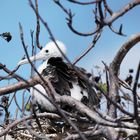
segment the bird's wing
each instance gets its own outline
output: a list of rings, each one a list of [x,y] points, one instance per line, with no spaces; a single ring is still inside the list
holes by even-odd
[[[92,84],[91,84],[89,79],[90,79],[91,74],[89,73],[87,73],[87,71],[85,69],[78,67],[75,66],[74,68],[76,72],[76,74],[78,78],[79,84],[83,89],[87,91],[88,95],[88,101],[89,99],[88,105],[92,107],[93,106],[98,104],[99,103],[99,99],[96,93]]]
[[[77,89],[80,89],[79,94],[83,94],[86,92],[88,96],[86,96],[82,95],[81,101],[87,105],[92,106],[97,104],[98,103],[98,99],[96,94],[94,90],[88,80],[89,76],[89,74],[84,69],[74,66],[69,65],[71,64],[66,63],[60,58],[50,58],[48,62],[48,66],[43,71],[43,75],[45,76],[49,75],[50,79],[51,82],[54,88],[58,94],[63,95],[69,95],[73,94],[71,92],[75,85],[75,84],[80,87]],[[75,94],[77,94],[76,92]]]

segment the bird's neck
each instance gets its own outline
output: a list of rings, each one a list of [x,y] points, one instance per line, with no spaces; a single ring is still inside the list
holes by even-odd
[[[46,68],[48,64],[47,65],[48,60],[46,60],[39,66],[38,71],[39,73],[43,73],[41,72]]]

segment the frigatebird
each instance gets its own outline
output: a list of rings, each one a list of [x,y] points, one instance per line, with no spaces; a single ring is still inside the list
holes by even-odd
[[[98,98],[92,84],[88,81],[89,77],[90,74],[86,72],[86,70],[82,68],[73,65],[67,62],[66,63],[64,57],[66,54],[66,46],[61,42],[57,40],[54,42],[52,41],[47,44],[46,45],[39,53],[34,56],[30,57],[31,62],[39,60],[43,60],[43,63],[39,66],[38,71],[42,76],[48,76],[57,94],[62,95],[60,96],[66,95],[70,96],[75,99],[81,102],[90,107],[92,107],[98,104]],[[49,111],[55,111],[56,109],[53,104],[36,90],[37,89],[43,94],[49,96],[46,92],[46,91],[41,84],[38,84],[34,86],[36,89],[32,88],[30,92],[33,100],[37,103],[42,110]],[[30,62],[29,61],[28,59],[22,59],[18,64],[18,65],[22,65]]]

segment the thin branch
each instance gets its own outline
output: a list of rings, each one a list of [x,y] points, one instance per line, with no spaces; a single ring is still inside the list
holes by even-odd
[[[13,70],[12,71],[7,68],[5,64],[4,66],[1,62],[0,65],[0,69],[3,69],[7,74],[8,72],[8,75],[1,78],[0,79],[1,80],[2,80],[8,77],[12,77],[11,76],[19,81],[23,80],[21,79],[20,78],[16,76],[15,72],[19,69],[19,66],[18,66]]]
[[[132,1],[123,7],[118,11],[112,14],[112,15],[107,21],[106,19],[106,24],[111,25],[111,23],[112,23],[120,17],[127,13],[129,11],[136,6],[140,4],[140,0],[132,0]]]
[[[103,14],[102,5],[102,1],[101,1],[97,3],[98,9],[100,20],[100,22],[102,22],[104,18]]]
[[[36,54],[35,53],[34,38],[34,31],[30,30],[31,40],[32,51],[32,55]]]
[[[18,109],[18,111],[19,109],[21,113],[22,111],[22,110],[19,105],[17,101],[16,95],[16,91],[14,94],[14,101]]]
[[[42,81],[43,82],[46,84],[47,84],[43,77],[42,76],[37,70],[34,65],[31,61],[28,53],[27,50],[24,40],[24,36],[22,27],[20,23],[19,22],[20,36],[22,44],[24,50],[28,60],[33,69],[37,74]]]
[[[29,120],[34,119],[34,116],[32,115],[28,116],[25,117],[25,116],[20,120],[16,120],[7,126],[4,130],[0,132],[0,137],[6,134],[13,128],[19,124],[25,121]],[[37,114],[37,117],[40,118],[46,117],[52,119],[60,119],[60,116],[56,114],[52,113],[41,113]]]
[[[117,101],[112,100],[112,98],[107,95],[108,94],[104,92],[103,89],[96,84],[95,83],[95,87],[97,87],[106,98],[106,99],[112,104],[122,112],[127,115],[129,115],[129,116],[133,117],[135,116],[131,113],[123,109],[120,105],[115,102]]]
[[[84,5],[88,5],[95,4],[101,1],[102,0],[98,0],[87,2],[82,2],[75,0],[66,0],[75,4]],[[57,1],[59,0],[54,0]]]
[[[105,8],[108,12],[111,16],[113,13],[112,9],[109,7],[106,0],[103,0],[103,3]]]
[[[47,30],[49,34],[51,39],[55,44],[58,49],[61,53],[65,59],[65,60],[71,64],[70,60],[69,60],[61,50],[59,47],[59,46],[56,42],[56,40],[54,36],[47,23],[47,22],[44,21],[42,17],[41,17],[39,13],[38,12],[38,16],[40,20],[44,26]],[[36,13],[36,10],[31,0],[29,0],[29,3],[34,12]]]
[[[133,95],[134,109],[134,115],[138,124],[140,125],[140,119],[138,115],[139,113],[138,112],[138,108],[137,95],[137,87],[140,74],[140,60],[138,66],[135,79],[133,89]]]
[[[30,134],[34,136],[36,139],[40,140],[44,139],[42,140],[51,140],[49,138],[44,135],[46,134],[41,133],[41,135],[40,135],[31,129],[31,126],[28,125],[26,121],[24,121],[24,123],[26,127]]]
[[[76,30],[73,26],[73,19],[74,15],[71,11],[69,8],[69,10],[64,7],[59,1],[55,0],[53,1],[65,12],[68,17],[67,19],[66,17],[68,27],[76,34],[82,36],[89,36],[93,35],[99,31],[100,29],[98,26],[95,30],[95,31],[90,32],[86,33],[83,33]]]
[[[22,95],[22,112],[21,116],[23,116],[25,112],[24,103],[25,105],[25,95],[26,89],[24,89]]]
[[[32,112],[33,110],[34,117],[38,126],[41,133],[43,133],[43,131],[42,127],[38,118],[35,110],[35,106],[33,104],[32,108]]]
[[[114,32],[116,34],[123,36],[127,36],[126,35],[122,33],[122,29],[123,25],[121,23],[120,28],[119,30],[114,29],[112,25],[109,25],[109,27],[113,33]]]
[[[36,23],[37,21],[36,26],[36,43],[38,48],[41,49],[43,48],[41,47],[39,41],[40,27],[39,17],[38,12],[38,0],[35,0],[36,10]]]
[[[109,93],[109,85],[110,85],[109,81],[108,72],[109,68],[108,67],[104,61],[101,62],[104,64],[105,68],[106,79],[107,89],[107,93]]]
[[[74,65],[79,61],[92,49],[94,48],[92,47],[95,47],[96,42],[97,42],[101,35],[101,31],[97,33],[94,38],[92,42],[88,48],[77,58],[74,60],[73,65]]]

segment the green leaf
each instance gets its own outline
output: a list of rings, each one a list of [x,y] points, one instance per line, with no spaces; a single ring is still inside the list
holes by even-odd
[[[98,84],[99,88],[100,88],[104,91],[103,92],[107,93],[107,84],[105,83],[100,83]]]
[[[30,103],[26,104],[26,108],[25,106],[26,111],[30,111],[31,105]]]

